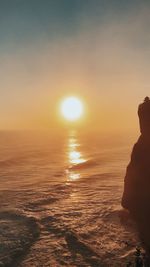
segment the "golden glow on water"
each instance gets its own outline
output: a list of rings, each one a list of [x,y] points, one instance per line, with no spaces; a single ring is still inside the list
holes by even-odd
[[[69,180],[73,180],[71,181],[77,180],[81,177],[79,173],[75,173],[71,172],[69,174]]]
[[[78,164],[82,164],[82,163],[86,162],[86,160],[83,156],[81,152],[79,149],[80,145],[75,137],[76,136],[70,136],[68,142],[68,153],[69,169],[67,171],[68,180],[74,181],[75,180],[79,179],[81,176],[80,170],[73,170],[73,166],[74,167],[78,166]]]
[[[82,158],[82,154],[80,152],[76,151],[72,151],[70,152],[69,153],[69,160],[71,164],[79,164],[85,162],[86,160]]]
[[[75,138],[71,137],[69,139],[69,149],[72,148],[78,147],[81,145],[79,144],[78,144]]]

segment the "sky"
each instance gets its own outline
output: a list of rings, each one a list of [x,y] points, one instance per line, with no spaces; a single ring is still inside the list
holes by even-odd
[[[149,32],[150,24],[150,1],[126,0],[14,0],[0,0],[0,113],[0,129],[62,129],[65,124],[59,112],[60,101],[68,96],[74,95],[82,99],[85,106],[85,116],[80,122],[80,127],[87,129],[97,129],[101,131],[138,131],[137,107],[150,92],[150,36]]]

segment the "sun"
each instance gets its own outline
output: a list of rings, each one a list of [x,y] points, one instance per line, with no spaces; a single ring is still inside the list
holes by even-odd
[[[76,97],[69,97],[65,99],[64,100],[61,105],[61,112],[64,118],[69,121],[75,121],[77,120],[82,116],[83,112],[83,104],[81,100]]]

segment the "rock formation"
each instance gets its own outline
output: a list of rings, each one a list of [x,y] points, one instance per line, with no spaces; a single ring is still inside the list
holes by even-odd
[[[131,156],[131,160],[127,168],[124,184],[124,190],[122,200],[122,206],[130,211],[130,213],[136,217],[142,216],[146,218],[147,216],[150,220],[150,100],[147,96],[143,103],[139,105],[138,111],[140,127],[141,134],[137,142],[134,146]]]

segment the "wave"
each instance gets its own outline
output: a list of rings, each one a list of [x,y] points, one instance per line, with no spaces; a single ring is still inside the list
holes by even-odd
[[[25,215],[15,211],[4,211],[0,212],[0,226],[1,224],[0,233],[0,248],[1,246],[0,255],[0,260],[1,266],[12,266],[17,263],[18,263],[22,256],[26,253],[29,248],[39,235],[39,228],[35,218],[25,216]]]
[[[23,162],[28,161],[29,157],[25,155],[20,155],[15,157],[13,157],[2,160],[0,160],[0,167],[7,167],[20,164],[25,163]]]
[[[91,160],[88,160],[84,162],[76,164],[69,166],[69,168],[67,169],[71,170],[75,170],[88,168],[93,167],[98,165],[99,164],[95,161],[90,159]]]
[[[74,255],[77,254],[82,256],[84,263],[94,267],[99,266],[104,266],[101,259],[100,258],[100,254],[87,242],[75,231],[71,228],[62,223],[62,219],[61,221],[57,216],[57,218],[53,216],[49,216],[42,219],[42,223],[50,234],[51,233],[56,236],[54,237],[64,238],[66,242],[68,251],[69,252]],[[67,265],[66,263],[65,267]]]

